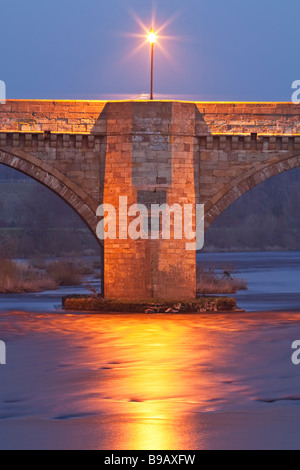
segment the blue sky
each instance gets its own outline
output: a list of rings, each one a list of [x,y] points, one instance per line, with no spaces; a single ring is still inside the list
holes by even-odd
[[[144,39],[126,36],[126,33],[143,33],[132,12],[139,16],[147,26],[151,26],[152,11],[156,10],[156,28],[175,15],[174,19],[161,34],[168,36],[178,36],[177,40],[161,39],[161,44],[168,53],[169,59],[156,46],[155,55],[155,90],[158,98],[170,97],[205,100],[267,100],[291,101],[291,83],[300,78],[300,1],[295,0],[160,0],[156,2],[135,0],[0,0],[1,27],[0,32],[1,46],[0,79],[6,82],[8,98],[56,99],[100,99],[120,97],[129,98],[149,92],[149,46],[145,45],[137,54],[130,58],[130,54]]]

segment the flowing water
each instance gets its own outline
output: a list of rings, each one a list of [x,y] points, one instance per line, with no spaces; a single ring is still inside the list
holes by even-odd
[[[300,253],[252,253],[248,254],[201,254],[201,261],[221,268],[235,264],[237,275],[247,278],[250,290],[238,295],[238,305],[254,313],[189,315],[121,315],[63,314],[54,309],[67,289],[37,295],[1,296],[0,337],[7,344],[7,366],[0,366],[0,449],[77,449],[253,449],[300,448],[300,368],[291,363],[291,343],[300,338],[299,277]]]
[[[249,312],[270,311],[300,311],[300,252],[254,252],[246,253],[199,254],[196,259],[205,266],[227,269],[235,268],[234,276],[245,278],[248,283],[248,290],[239,292],[236,296],[239,306]]]

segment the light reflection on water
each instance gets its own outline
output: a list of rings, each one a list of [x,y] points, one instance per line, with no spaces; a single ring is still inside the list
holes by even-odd
[[[64,288],[53,292],[34,294],[0,296],[0,339],[7,342],[8,366],[0,368],[0,448],[15,448],[19,442],[25,448],[161,449],[244,448],[299,448],[297,437],[300,433],[299,369],[291,364],[291,342],[300,338],[299,313],[181,315],[119,315],[53,314],[54,306],[60,303],[62,295],[84,291],[71,288]],[[201,262],[218,267],[232,265],[236,267],[236,274],[248,280],[250,290],[237,294],[238,304],[249,311],[275,310],[300,312],[300,253],[235,253],[231,254],[200,254]]]
[[[1,434],[3,424],[5,432],[12,427],[15,434],[22,424],[23,433],[20,439],[38,441],[46,432],[48,445],[70,447],[75,443],[81,448],[132,449],[186,449],[211,447],[218,442],[224,444],[230,434],[232,439],[238,439],[231,427],[237,420],[238,413],[261,412],[271,407],[256,400],[294,395],[299,388],[298,370],[290,362],[290,341],[300,336],[299,314],[240,315],[126,315],[60,315],[10,314],[0,316],[1,339],[7,340],[9,367],[1,368],[0,401],[0,447],[7,443],[7,434]],[[246,414],[238,419],[239,426],[244,426]],[[225,414],[231,417],[226,425],[222,422]],[[42,431],[37,434],[38,424]]]

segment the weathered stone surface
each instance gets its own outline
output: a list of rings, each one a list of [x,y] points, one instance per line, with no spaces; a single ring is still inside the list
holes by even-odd
[[[96,210],[99,204],[108,203],[118,207],[120,196],[128,196],[128,205],[142,203],[149,207],[153,204],[205,204],[206,228],[235,200],[256,185],[275,175],[300,166],[300,106],[289,103],[210,103],[154,102],[46,101],[8,100],[5,105],[0,105],[0,162],[23,172],[50,188],[74,208],[95,235],[98,221]],[[186,251],[185,246],[186,240],[142,240],[118,239],[105,241],[105,296],[112,298],[194,298],[196,290],[195,267],[195,253]]]

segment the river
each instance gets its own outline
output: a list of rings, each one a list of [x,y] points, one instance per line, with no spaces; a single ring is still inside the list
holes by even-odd
[[[253,313],[185,315],[118,315],[62,314],[54,308],[67,289],[37,295],[1,296],[0,337],[7,344],[7,366],[0,366],[0,449],[236,449],[300,449],[300,407],[299,378],[300,368],[291,363],[291,343],[300,338],[299,279],[299,253],[263,253],[237,254],[200,254],[202,262],[219,267],[235,265],[237,274],[248,279],[249,291],[238,294],[238,304]]]
[[[197,261],[208,267],[225,268],[235,268],[234,275],[246,279],[248,283],[248,290],[239,292],[236,296],[239,306],[249,312],[270,311],[300,311],[300,252],[252,252],[248,253],[202,253],[197,255]]]

